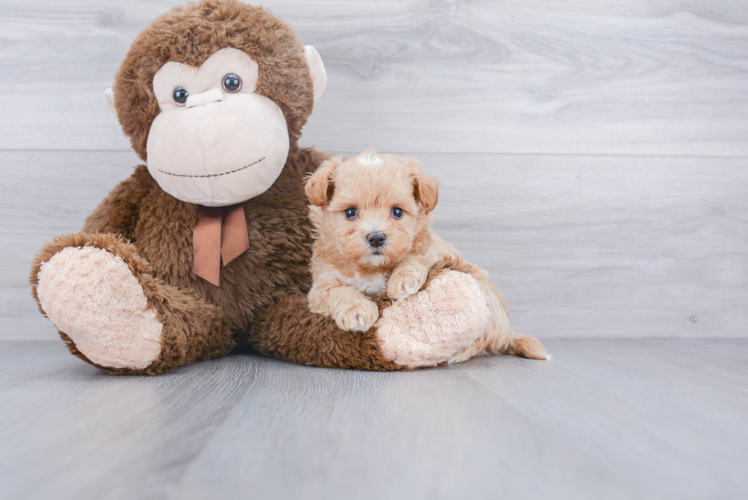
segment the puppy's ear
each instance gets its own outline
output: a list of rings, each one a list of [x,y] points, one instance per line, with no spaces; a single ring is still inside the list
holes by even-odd
[[[413,159],[408,162],[412,169],[412,175],[414,186],[414,196],[417,202],[421,204],[427,214],[434,210],[438,201],[438,195],[439,183],[437,179],[424,173],[420,164]]]
[[[305,179],[305,191],[308,198],[313,205],[321,207],[329,203],[333,195],[334,187],[332,180],[332,175],[334,171],[341,162],[342,158],[337,156],[329,160],[323,162],[319,167],[316,172]]]

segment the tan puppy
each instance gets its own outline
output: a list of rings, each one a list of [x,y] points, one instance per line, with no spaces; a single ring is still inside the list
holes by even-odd
[[[346,161],[338,157],[323,163],[306,181],[306,194],[311,202],[310,215],[316,230],[312,261],[313,285],[309,293],[309,303],[312,311],[333,318],[341,329],[352,331],[366,331],[378,320],[378,308],[371,298],[386,293],[391,299],[400,300],[416,293],[425,282],[430,267],[445,257],[460,258],[459,251],[430,231],[430,213],[438,202],[438,181],[424,173],[418,162],[393,155],[379,155],[370,150]],[[473,264],[469,273],[476,279],[489,307],[490,319],[487,329],[475,342],[452,357],[449,362],[459,362],[481,353],[499,354],[508,353],[536,359],[550,359],[541,343],[533,337],[523,336],[511,330],[502,296],[491,283],[486,271]]]

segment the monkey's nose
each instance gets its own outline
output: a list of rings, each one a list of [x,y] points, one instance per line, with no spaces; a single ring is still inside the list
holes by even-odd
[[[212,89],[212,90],[188,96],[185,104],[187,108],[191,108],[197,106],[208,104],[214,102],[223,101],[223,93],[218,89]]]
[[[372,247],[376,248],[380,247],[384,244],[386,237],[384,233],[376,231],[378,232],[372,232],[367,235],[367,239]]]

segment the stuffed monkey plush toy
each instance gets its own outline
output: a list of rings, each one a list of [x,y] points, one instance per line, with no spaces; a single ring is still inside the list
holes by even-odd
[[[394,303],[380,299],[381,320],[365,334],[339,331],[333,321],[309,312],[306,296],[310,286],[311,228],[303,185],[304,175],[314,171],[328,156],[297,145],[301,130],[326,84],[325,68],[315,48],[302,46],[291,28],[262,8],[231,0],[209,0],[172,9],[157,19],[135,39],[117,74],[113,90],[107,93],[136,154],[148,165],[138,166],[129,178],[118,184],[86,220],[82,232],[58,237],[38,252],[31,273],[32,292],[43,314],[51,320],[73,354],[107,372],[121,374],[158,374],[195,361],[246,350],[303,364],[373,370],[400,370],[440,364],[474,341],[486,327],[487,306],[473,278],[460,271],[460,263],[436,265],[423,289],[410,299]]]

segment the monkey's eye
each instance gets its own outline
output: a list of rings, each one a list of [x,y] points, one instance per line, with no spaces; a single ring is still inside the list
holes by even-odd
[[[400,219],[403,217],[404,213],[403,209],[402,209],[398,207],[393,207],[391,211],[392,217],[395,219]]]
[[[242,81],[240,77],[235,74],[231,73],[223,76],[222,86],[225,91],[231,93],[236,93],[241,89],[242,85]]]
[[[349,220],[355,219],[358,213],[356,208],[352,207],[348,207],[344,212],[345,218]]]
[[[184,89],[179,87],[174,90],[173,94],[173,98],[177,105],[184,106],[189,95],[189,93]]]

